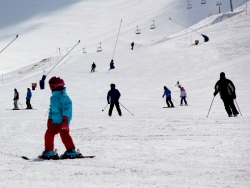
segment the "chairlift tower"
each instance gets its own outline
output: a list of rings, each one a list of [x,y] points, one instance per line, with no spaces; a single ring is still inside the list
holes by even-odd
[[[220,2],[219,0],[216,5],[217,6],[219,6],[219,15],[221,13],[220,8],[220,7],[222,4],[221,0]]]
[[[233,12],[233,7],[232,0],[230,0],[230,4],[231,12]]]

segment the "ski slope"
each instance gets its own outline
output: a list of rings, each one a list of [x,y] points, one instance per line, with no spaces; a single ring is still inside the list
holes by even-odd
[[[182,1],[153,1],[147,0],[143,3],[137,0],[131,2],[108,0],[104,2],[96,1],[61,1],[60,6],[56,6],[60,1],[46,2],[27,1],[22,2],[11,0],[12,4],[6,4],[3,14],[9,15],[10,7],[17,10],[18,17],[11,17],[1,22],[0,47],[3,48],[17,33],[21,36],[0,55],[1,68],[3,73],[1,87],[0,108],[1,112],[0,121],[0,173],[0,187],[8,188],[21,187],[171,187],[229,187],[246,188],[250,186],[250,145],[250,125],[249,88],[250,15],[246,14],[244,1],[236,1],[234,13],[230,13],[230,7],[223,9],[229,3],[223,0],[222,13],[207,17],[208,13],[217,13],[216,1],[207,1],[206,8],[197,1],[191,1],[193,8],[188,10]],[[44,134],[46,130],[47,114],[51,93],[47,82],[51,76],[59,76],[64,79],[68,94],[73,102],[73,118],[70,126],[72,139],[83,155],[96,155],[95,159],[88,159],[53,161],[24,161],[21,156],[36,158],[44,149]],[[214,100],[208,117],[208,111],[213,98],[214,86],[222,71],[226,72],[226,77],[233,81],[236,87],[237,101],[242,114],[235,118],[228,118],[218,94]],[[19,91],[21,108],[26,108],[25,101],[27,87],[31,88],[31,83],[38,83],[44,73],[48,73],[57,62],[80,40],[80,44],[53,69],[46,79],[45,90],[35,89],[31,103],[36,110],[28,110],[12,111],[13,105],[14,87]],[[115,108],[109,118],[106,98],[111,83],[115,83],[117,88],[121,93],[122,117],[118,116]],[[162,108],[167,105],[162,97],[164,85],[172,91],[172,98],[176,108]],[[180,106],[180,91],[175,85],[177,81],[186,88],[188,106]],[[109,64],[113,54],[117,32],[122,19],[122,27],[114,57],[115,69],[109,72]],[[65,149],[58,134],[55,138],[55,146],[61,155]],[[206,34],[211,40],[203,44],[203,39],[199,33]],[[191,28],[191,30],[170,21],[169,17]],[[149,30],[153,18],[155,18],[156,30]],[[90,73],[92,61],[97,65],[95,73]],[[136,36],[135,31],[137,25],[141,26],[141,34]],[[95,52],[101,41],[103,52]],[[135,41],[135,49],[131,51],[130,46],[131,41]],[[196,39],[200,40],[200,45],[192,45]],[[87,53],[83,53],[82,48],[86,48]],[[61,56],[58,50],[60,46]]]

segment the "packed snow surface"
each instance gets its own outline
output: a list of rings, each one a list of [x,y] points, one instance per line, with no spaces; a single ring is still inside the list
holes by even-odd
[[[115,187],[200,188],[246,188],[250,187],[250,101],[249,97],[250,43],[250,15],[246,9],[248,0],[239,0],[234,2],[234,13],[230,12],[229,1],[222,1],[221,12],[219,15],[215,0],[211,0],[204,4],[197,0],[189,1],[192,5],[192,9],[187,9],[187,3],[180,0],[153,1],[149,0],[142,1],[108,0],[104,1],[92,0],[58,0],[50,1],[10,0],[1,2],[0,33],[0,49],[2,49],[18,35],[17,39],[0,54],[1,82],[0,115],[0,188],[29,187],[104,187],[108,188]],[[44,149],[44,136],[47,126],[47,114],[51,92],[47,81],[53,76],[58,76],[65,80],[67,92],[73,102],[73,118],[70,125],[71,135],[76,146],[83,155],[96,155],[93,159],[59,160],[60,161],[35,159]],[[220,72],[225,72],[227,78],[235,84],[237,97],[235,103],[240,112],[238,117],[228,117],[219,95],[213,98],[214,86],[218,79]],[[108,117],[107,94],[113,82],[121,94],[120,102],[122,113],[121,118],[114,107],[112,117]],[[35,110],[12,110],[13,104],[14,89],[18,89],[20,97],[19,104],[20,109],[26,108],[25,100],[27,88],[31,88],[31,83],[37,83],[38,87],[33,92],[31,103]],[[171,91],[175,108],[162,108],[167,105],[163,96],[163,86],[167,86]],[[180,106],[180,90],[175,85],[177,81],[186,89],[188,106]],[[66,150],[58,134],[54,143],[60,155]],[[40,91],[39,82],[43,74],[47,74],[45,89]],[[116,68],[109,71],[109,63],[113,57]],[[97,64],[96,72],[90,73],[92,62]],[[210,40],[204,44],[202,34],[207,35]],[[121,28],[115,51],[114,49],[120,24]],[[142,32],[138,35],[134,34],[137,26]],[[149,29],[155,19],[156,29]],[[134,50],[131,50],[130,42],[135,42]],[[20,156],[28,156],[31,160],[23,160]],[[195,40],[200,40],[200,45],[193,45]],[[102,52],[96,51],[101,42]],[[75,44],[77,46],[63,59]]]

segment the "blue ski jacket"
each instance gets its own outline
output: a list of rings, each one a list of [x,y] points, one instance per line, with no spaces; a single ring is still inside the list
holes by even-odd
[[[49,118],[52,119],[52,123],[57,124],[61,124],[62,122],[63,116],[69,117],[68,118],[68,123],[69,125],[72,118],[72,102],[66,92],[66,88],[62,89],[64,90],[58,91],[52,91],[52,95],[50,98],[50,99]]]
[[[164,91],[163,98],[166,94],[166,98],[171,98],[171,91],[168,89],[167,89]]]
[[[117,102],[119,99],[121,95],[119,91],[120,90],[114,89],[112,89],[108,92],[107,97],[107,101],[110,102]]]
[[[28,91],[26,97],[26,99],[31,99],[32,95],[32,92],[30,91]]]

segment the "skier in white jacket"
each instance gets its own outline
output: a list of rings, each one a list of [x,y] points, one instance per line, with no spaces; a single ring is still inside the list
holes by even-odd
[[[184,105],[183,104],[183,101],[184,99],[185,105],[188,105],[186,99],[187,95],[185,90],[184,87],[180,86],[178,86],[180,89],[180,98],[181,96],[180,106]]]

